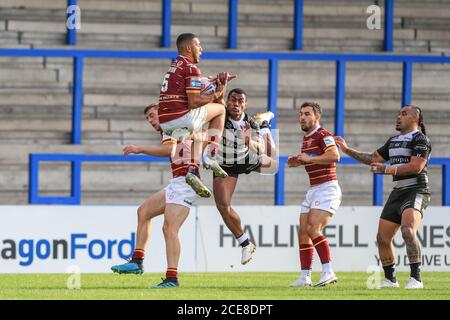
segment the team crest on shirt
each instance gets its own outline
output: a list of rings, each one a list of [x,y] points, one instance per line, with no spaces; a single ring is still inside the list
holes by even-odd
[[[310,147],[312,143],[314,140],[315,139],[309,138],[307,141],[306,139],[307,147]]]
[[[178,61],[177,63],[177,67],[180,67],[183,63],[183,61]]]

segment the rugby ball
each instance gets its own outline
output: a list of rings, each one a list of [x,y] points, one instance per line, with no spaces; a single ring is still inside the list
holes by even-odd
[[[216,81],[210,82],[209,79],[206,77],[202,77],[201,80],[201,94],[203,94],[208,95],[213,94],[216,92],[217,86],[215,82]]]

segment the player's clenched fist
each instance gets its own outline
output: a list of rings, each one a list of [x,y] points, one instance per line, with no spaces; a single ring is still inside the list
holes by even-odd
[[[298,155],[296,156],[290,156],[287,161],[288,167],[297,167],[305,164],[304,162],[298,159]]]

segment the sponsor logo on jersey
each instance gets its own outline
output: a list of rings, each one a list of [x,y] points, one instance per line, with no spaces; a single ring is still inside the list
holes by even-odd
[[[427,146],[423,145],[416,145],[414,148],[414,150],[419,150],[426,151],[428,149]]]
[[[324,138],[323,137],[323,141],[327,147],[335,145],[335,141],[333,137],[329,136]]]
[[[201,89],[201,80],[198,78],[193,78],[190,81],[190,83],[189,87],[199,89]]]

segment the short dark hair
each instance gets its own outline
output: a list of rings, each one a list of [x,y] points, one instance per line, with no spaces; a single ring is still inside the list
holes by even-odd
[[[183,33],[178,36],[176,43],[179,53],[181,53],[186,47],[194,38],[198,38],[195,34],[191,33]]]
[[[231,95],[234,93],[241,94],[245,95],[245,101],[247,101],[247,97],[248,97],[246,92],[242,89],[240,88],[234,88],[228,93],[227,100],[231,97]]]
[[[153,103],[149,105],[144,109],[144,115],[147,115],[147,113],[150,109],[154,108],[158,108],[158,104],[157,103]]]
[[[322,109],[320,105],[316,102],[304,102],[300,107],[300,111],[303,108],[307,107],[311,107],[313,110],[315,115],[321,115],[322,113]]]

